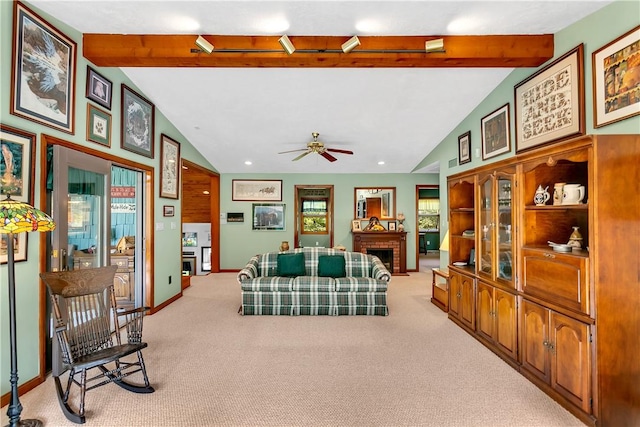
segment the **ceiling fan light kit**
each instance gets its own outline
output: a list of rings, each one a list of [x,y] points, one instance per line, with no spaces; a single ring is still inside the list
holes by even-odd
[[[317,132],[312,132],[313,141],[309,142],[306,149],[293,150],[281,152],[277,154],[282,154],[300,151],[304,151],[303,153],[291,160],[296,161],[302,158],[311,153],[315,153],[320,155],[329,161],[334,162],[339,159],[327,152],[333,152],[352,155],[354,153],[349,150],[336,149],[330,148],[326,148],[323,142],[317,140],[319,133]]]

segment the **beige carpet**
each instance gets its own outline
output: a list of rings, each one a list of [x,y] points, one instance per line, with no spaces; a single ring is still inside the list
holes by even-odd
[[[406,277],[393,276],[389,291],[390,316],[325,317],[241,316],[236,313],[240,303],[240,292],[234,274],[227,273],[196,277],[181,299],[145,320],[145,339],[149,344],[145,357],[150,378],[157,391],[150,395],[135,395],[112,384],[87,392],[87,426],[462,426],[549,427],[584,426],[580,422],[474,339],[447,319],[446,315],[430,303],[430,272],[419,272]],[[70,426],[58,406],[52,381],[50,377],[47,382],[21,397],[24,418],[40,418],[48,426]],[[4,407],[2,425],[8,423]]]

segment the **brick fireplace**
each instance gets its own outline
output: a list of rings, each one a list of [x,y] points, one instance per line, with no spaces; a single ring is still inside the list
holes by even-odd
[[[369,253],[370,249],[372,251],[388,249],[393,251],[392,266],[391,270],[392,274],[406,274],[406,232],[392,232],[388,231],[372,232],[353,232],[353,252]]]

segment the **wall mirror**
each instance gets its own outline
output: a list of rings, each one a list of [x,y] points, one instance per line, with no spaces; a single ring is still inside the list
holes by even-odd
[[[355,189],[354,204],[354,217],[357,219],[368,219],[373,216],[383,219],[394,219],[396,214],[395,209],[396,200],[395,191],[395,187],[359,187]]]

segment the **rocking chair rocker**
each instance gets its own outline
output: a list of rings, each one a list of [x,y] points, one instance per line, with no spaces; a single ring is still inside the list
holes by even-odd
[[[60,405],[64,414],[70,421],[81,424],[85,422],[85,395],[87,391],[112,382],[127,390],[137,393],[153,393],[154,389],[149,382],[141,350],[147,347],[147,343],[142,342],[142,327],[145,308],[141,307],[128,310],[117,309],[113,283],[117,266],[104,267],[69,271],[41,273],[40,276],[49,289],[52,302],[55,328],[60,355],[54,357],[53,375]],[[73,384],[79,387],[79,399],[78,410],[74,411],[69,404],[70,394]],[[141,372],[144,384],[134,384],[123,379],[137,372]],[[127,332],[127,343],[121,343],[120,329],[123,316]],[[69,370],[66,389],[63,389],[60,376]],[[87,377],[87,372],[97,367],[96,375]],[[63,366],[56,366],[56,357],[61,357]],[[136,353],[137,359],[133,356],[123,359]]]

